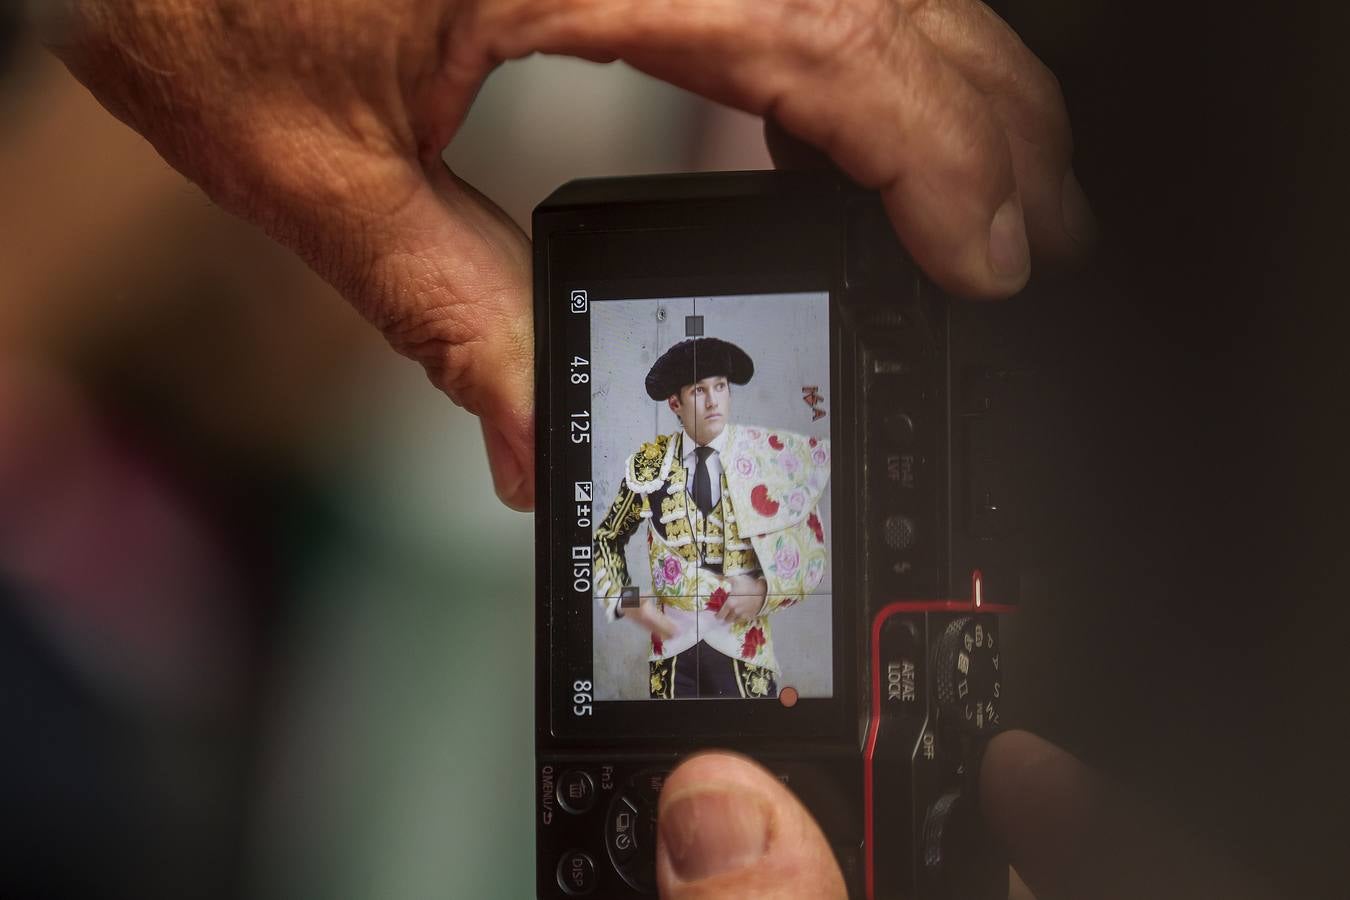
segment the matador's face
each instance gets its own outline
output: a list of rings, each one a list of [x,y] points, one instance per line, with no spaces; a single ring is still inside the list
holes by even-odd
[[[712,376],[682,387],[678,395],[672,395],[668,401],[670,407],[680,419],[686,433],[700,445],[705,445],[717,437],[726,426],[731,414],[731,396],[730,385],[725,376]]]

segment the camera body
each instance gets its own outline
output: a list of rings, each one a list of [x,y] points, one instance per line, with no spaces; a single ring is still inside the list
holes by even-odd
[[[978,816],[978,770],[984,745],[1000,725],[1004,666],[1000,619],[1020,601],[1024,580],[1020,459],[1027,451],[1024,413],[1035,392],[1017,340],[1028,319],[1021,298],[998,304],[948,301],[902,251],[878,198],[832,174],[759,172],[578,181],[560,188],[534,211],[537,403],[536,838],[538,897],[637,897],[655,894],[656,803],[665,774],[689,751],[716,746],[748,754],[778,776],[810,808],[836,852],[852,897],[928,900],[1006,898],[1007,870]],[[735,617],[721,615],[728,591],[763,584]],[[700,489],[705,457],[721,463]],[[659,619],[676,633],[643,631]],[[722,488],[715,506],[706,497],[709,483]]]

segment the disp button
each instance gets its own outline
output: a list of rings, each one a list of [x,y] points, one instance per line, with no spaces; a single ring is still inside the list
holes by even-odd
[[[587,896],[595,890],[597,883],[597,874],[595,864],[591,857],[582,850],[572,850],[562,856],[557,867],[557,881],[564,892],[570,896]]]

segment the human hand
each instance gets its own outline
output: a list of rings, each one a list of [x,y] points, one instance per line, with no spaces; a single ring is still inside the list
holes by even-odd
[[[999,19],[975,0],[920,3],[909,0],[811,0],[787,6],[740,0],[328,0],[47,0],[47,42],[110,111],[148,138],[169,163],[200,185],[217,204],[254,222],[295,250],[458,404],[481,416],[497,493],[517,509],[533,505],[530,262],[527,239],[503,212],[444,167],[440,153],[456,132],[485,76],[500,62],[537,52],[564,53],[596,60],[624,59],[640,69],[724,103],[763,115],[792,137],[819,148],[858,183],[880,190],[900,238],[920,265],[948,291],[997,298],[1017,291],[1028,277],[1030,248],[1045,257],[1065,256],[1090,229],[1086,202],[1070,173],[1071,137],[1057,82]]]
[[[833,854],[818,825],[792,793],[771,774],[745,757],[723,752],[698,754],[680,764],[666,779],[658,802],[657,879],[659,894],[665,900],[730,897],[761,900],[846,900],[846,888]]]
[[[654,633],[667,640],[677,634],[678,628],[675,623],[651,597],[642,597],[638,608],[623,610],[623,620],[630,620],[638,627],[644,631]]]
[[[1098,900],[1192,900],[1209,897],[1231,900],[1272,900],[1276,895],[1192,830],[1124,792],[1061,749],[1027,732],[1012,731],[997,735],[988,746],[980,774],[982,808],[990,830],[1006,850],[1019,879],[1014,880],[1013,900],[1078,900],[1089,897]]]
[[[1068,900],[1193,900],[1204,896],[1251,900],[1270,897],[1251,878],[1184,829],[1130,799],[1066,752],[1027,732],[1008,732],[994,738],[987,748],[981,774],[982,810],[996,840],[1005,847],[1018,877],[1012,879],[1011,900]],[[667,777],[658,806],[657,879],[664,900],[688,900],[727,896],[789,900],[846,897],[843,881],[825,836],[793,794],[758,764],[731,753],[714,752],[696,755],[681,764]]]
[[[757,616],[763,608],[767,595],[767,582],[763,577],[742,574],[726,577],[729,584],[728,596],[716,613],[716,618],[722,621],[744,623]]]

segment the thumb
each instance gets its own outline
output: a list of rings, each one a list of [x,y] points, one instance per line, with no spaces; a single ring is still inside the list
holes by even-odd
[[[838,864],[818,825],[793,794],[768,772],[749,759],[722,752],[700,754],[682,763],[666,778],[658,808],[657,878],[660,895],[667,900],[693,900],[697,898],[736,897],[740,900],[808,900],[828,900],[847,897]]]
[[[467,411],[479,416],[496,492],[506,505],[522,511],[534,507],[531,269],[529,240],[507,215],[436,160],[404,182],[405,201],[374,211],[350,206],[336,214],[331,210],[310,219],[315,240],[300,242],[296,249],[377,327],[396,351],[420,363],[434,385]]]

